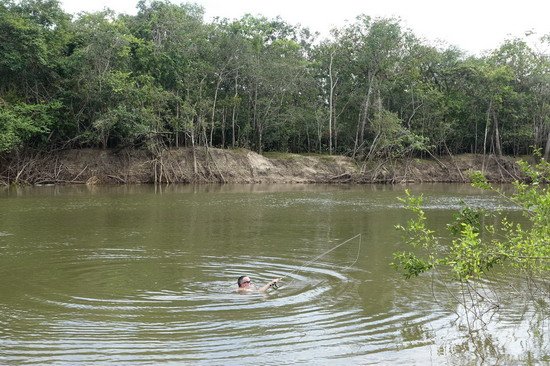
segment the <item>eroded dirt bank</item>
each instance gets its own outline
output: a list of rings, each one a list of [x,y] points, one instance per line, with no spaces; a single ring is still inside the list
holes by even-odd
[[[0,160],[0,181],[5,184],[19,183],[36,184],[62,183],[69,184],[117,184],[162,182],[167,183],[206,183],[210,182],[233,183],[395,183],[418,182],[467,182],[469,170],[483,170],[492,182],[508,182],[522,177],[514,158],[506,157],[466,155],[425,160],[417,159],[405,159],[397,161],[380,161],[361,164],[348,157],[338,156],[283,154],[268,154],[264,156],[245,149],[231,150],[197,148],[194,155],[190,148],[164,151],[160,156],[153,156],[145,151],[131,150],[118,151],[87,149],[62,151],[55,153],[5,157]]]

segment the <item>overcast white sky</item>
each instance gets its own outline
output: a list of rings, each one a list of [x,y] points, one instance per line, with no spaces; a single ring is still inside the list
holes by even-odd
[[[504,39],[523,35],[527,31],[535,31],[534,38],[550,33],[550,0],[462,0],[458,1],[434,0],[316,0],[203,0],[187,1],[171,0],[176,3],[189,2],[200,4],[205,8],[206,20],[216,17],[238,18],[247,13],[255,15],[261,14],[270,18],[280,15],[283,19],[292,24],[300,24],[324,35],[328,34],[330,28],[345,24],[346,20],[351,21],[359,14],[388,17],[400,17],[403,25],[413,30],[416,35],[430,41],[442,41],[448,44],[457,46],[465,51],[478,54],[482,51],[498,47]],[[119,13],[135,14],[137,0],[60,0],[66,12],[95,11],[108,7]]]

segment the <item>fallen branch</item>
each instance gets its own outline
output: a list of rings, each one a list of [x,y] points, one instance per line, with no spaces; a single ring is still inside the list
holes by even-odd
[[[224,177],[217,163],[214,158],[213,153],[212,155],[211,151],[207,151],[207,152],[211,158],[221,178],[223,183],[227,183],[227,182]]]
[[[66,180],[57,180],[45,179],[47,180],[42,180],[34,182],[34,185],[54,184],[61,184],[59,183],[66,184],[86,184],[86,181]]]
[[[72,181],[76,181],[76,180],[88,167],[88,165],[86,165],[83,170],[74,177]]]
[[[124,184],[126,184],[126,181],[122,178],[118,176],[114,175],[107,175],[107,177],[117,180]]]
[[[349,181],[353,178],[352,177],[350,173],[344,173],[342,174],[330,177],[329,179],[335,181],[335,180],[342,181]]]
[[[15,184],[17,184],[19,183],[19,179],[21,175],[25,169],[31,162],[31,160],[30,159],[27,163],[26,162],[18,173],[15,178]]]

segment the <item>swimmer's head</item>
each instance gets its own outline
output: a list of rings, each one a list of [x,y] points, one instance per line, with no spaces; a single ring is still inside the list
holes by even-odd
[[[237,281],[238,286],[239,288],[248,287],[250,286],[251,282],[250,278],[247,276],[240,276]]]

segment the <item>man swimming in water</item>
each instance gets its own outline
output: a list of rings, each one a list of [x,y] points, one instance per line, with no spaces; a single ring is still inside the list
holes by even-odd
[[[242,292],[249,292],[254,291],[265,292],[269,289],[272,288],[276,288],[277,284],[280,280],[282,278],[274,279],[265,285],[260,288],[256,288],[254,284],[253,285],[249,276],[240,276],[237,281],[238,287],[237,291]]]

